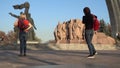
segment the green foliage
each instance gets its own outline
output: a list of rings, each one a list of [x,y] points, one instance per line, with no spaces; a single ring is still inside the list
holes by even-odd
[[[107,24],[102,18],[100,21],[100,27],[99,32],[102,32],[106,34],[107,35],[111,36],[111,26],[108,22]]]

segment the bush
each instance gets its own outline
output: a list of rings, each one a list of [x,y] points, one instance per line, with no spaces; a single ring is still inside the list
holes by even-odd
[[[4,39],[0,41],[0,45],[5,45],[14,44],[17,39],[15,35],[14,31],[9,31],[6,35],[5,32],[1,31],[0,32],[0,37]]]

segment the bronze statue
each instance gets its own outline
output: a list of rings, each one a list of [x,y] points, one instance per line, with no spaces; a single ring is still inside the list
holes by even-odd
[[[18,5],[13,5],[13,8],[16,9],[21,9],[25,8],[24,12],[26,15],[26,17],[32,25],[33,25],[34,29],[33,28],[31,28],[28,34],[28,40],[32,40],[31,41],[35,40],[35,36],[34,28],[36,30],[37,28],[35,26],[34,21],[31,17],[31,14],[29,12],[30,5],[29,2],[25,2],[25,3]],[[10,15],[16,18],[19,18],[19,15],[14,15],[16,14],[9,13]],[[14,28],[14,31],[17,32],[19,30],[16,28]],[[22,11],[20,14],[23,13]]]

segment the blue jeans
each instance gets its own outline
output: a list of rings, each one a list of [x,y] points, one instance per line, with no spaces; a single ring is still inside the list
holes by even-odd
[[[20,54],[23,55],[21,54],[26,54],[26,45],[27,37],[27,33],[26,32],[22,32],[22,30],[19,34],[20,46]]]
[[[85,36],[86,42],[88,46],[90,54],[90,55],[94,55],[94,54],[96,51],[93,44],[92,45],[92,40],[94,33],[93,29],[86,29],[85,32]]]

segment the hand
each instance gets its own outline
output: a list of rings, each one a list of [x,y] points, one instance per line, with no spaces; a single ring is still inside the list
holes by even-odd
[[[94,31],[94,34],[97,34],[97,31]]]
[[[28,33],[27,32],[29,31],[25,29],[24,32]]]
[[[12,16],[13,14],[10,12],[9,14]]]
[[[12,15],[11,11],[9,14]]]

